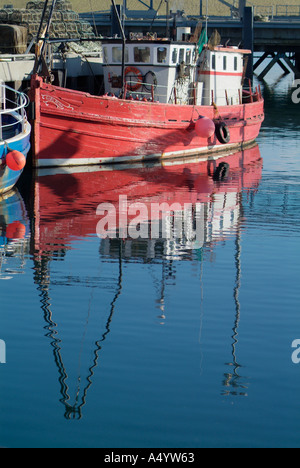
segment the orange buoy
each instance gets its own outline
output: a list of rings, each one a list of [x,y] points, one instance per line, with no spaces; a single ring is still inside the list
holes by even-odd
[[[16,150],[11,150],[6,156],[6,163],[10,170],[17,171],[23,170],[26,164],[26,159],[24,155],[20,152]]]
[[[26,227],[19,221],[13,221],[15,222],[9,224],[6,229],[6,237],[9,239],[22,239],[25,237],[26,231]]]
[[[195,124],[195,130],[197,134],[199,137],[207,139],[213,136],[215,132],[215,126],[214,122],[210,119],[206,117],[202,116],[201,115]]]

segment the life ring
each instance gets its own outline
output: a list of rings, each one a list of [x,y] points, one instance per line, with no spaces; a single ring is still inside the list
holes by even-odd
[[[143,80],[143,76],[139,69],[135,67],[127,67],[125,71],[125,77],[128,77],[126,76],[131,75],[137,80],[136,83],[129,83],[128,85],[128,89],[133,92],[139,90],[142,86]]]
[[[227,125],[223,122],[220,122],[216,123],[216,136],[220,143],[225,144],[229,143],[231,138],[229,129]]]

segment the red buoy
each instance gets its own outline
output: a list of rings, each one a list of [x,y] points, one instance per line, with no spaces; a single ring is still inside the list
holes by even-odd
[[[215,132],[215,126],[214,122],[210,119],[206,117],[202,116],[201,115],[195,124],[195,130],[197,134],[199,137],[207,139],[213,136]]]
[[[15,221],[7,226],[6,231],[6,237],[9,239],[22,239],[25,237],[26,231],[26,227],[21,222],[17,221]]]
[[[6,156],[6,163],[10,170],[17,171],[23,170],[26,164],[26,159],[24,155],[20,152],[16,150],[11,150]]]

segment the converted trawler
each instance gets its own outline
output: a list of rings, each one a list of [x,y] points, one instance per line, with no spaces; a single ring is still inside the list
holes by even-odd
[[[98,96],[54,86],[41,76],[34,75],[32,79],[31,98],[35,105],[34,138],[34,165],[38,167],[67,166],[141,161],[193,156],[197,155],[206,159],[251,145],[258,135],[264,118],[264,103],[260,88],[252,91],[250,80],[245,91],[246,58],[252,51],[227,46],[207,44],[202,35],[196,39],[178,27],[176,40],[160,39],[153,35],[138,37],[134,35],[128,38],[102,40],[105,95]]]

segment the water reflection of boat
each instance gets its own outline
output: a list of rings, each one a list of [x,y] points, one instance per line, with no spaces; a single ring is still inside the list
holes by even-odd
[[[0,280],[5,280],[12,279],[14,275],[24,273],[25,255],[28,252],[30,239],[29,234],[29,222],[25,205],[21,196],[17,189],[4,195],[0,196]]]
[[[50,340],[55,363],[58,369],[61,399],[67,419],[82,418],[82,413],[98,362],[101,350],[110,332],[115,308],[123,289],[124,262],[146,262],[150,267],[155,263],[161,263],[162,275],[159,279],[152,277],[157,293],[157,308],[160,322],[165,320],[165,289],[175,275],[174,260],[201,260],[201,249],[213,250],[216,243],[224,240],[228,236],[239,235],[243,223],[242,192],[249,190],[254,191],[258,186],[261,177],[262,163],[258,146],[251,149],[234,154],[228,160],[231,168],[225,180],[214,180],[215,169],[213,160],[204,164],[197,161],[172,164],[123,168],[111,170],[107,167],[97,170],[78,168],[71,170],[39,170],[34,181],[34,225],[32,241],[34,261],[34,278],[38,288],[45,323],[46,335]],[[77,240],[96,236],[96,229],[99,218],[96,214],[99,204],[108,203],[115,208],[116,215],[120,217],[119,204],[121,196],[126,196],[128,201],[143,205],[148,213],[152,203],[178,204],[178,209],[188,207],[188,227],[183,237],[163,238],[161,228],[157,239],[116,236],[99,240],[100,246],[100,256],[102,260],[113,259],[115,285],[100,322],[92,317],[100,312],[92,309],[93,298],[98,287],[107,292],[107,282],[103,288],[102,282],[107,278],[80,275],[73,278],[67,275],[58,279],[50,275],[51,260],[62,260],[72,248],[72,243]],[[84,287],[89,291],[88,309],[84,324],[78,334],[78,357],[72,352],[72,360],[67,360],[64,352],[66,328],[59,324],[52,311],[55,302],[50,284]],[[238,295],[241,274],[237,273],[235,293],[236,315],[233,342],[234,356],[237,340],[237,330],[240,314]],[[175,209],[172,215],[162,211],[154,222],[165,223],[172,231],[177,213]],[[196,239],[193,234],[198,220],[201,232]],[[83,340],[87,341],[89,335],[88,352],[83,350]],[[237,271],[240,272],[240,255],[237,248]],[[233,379],[228,376],[225,386],[230,387]],[[74,348],[76,339],[72,328],[72,345]],[[93,329],[91,337],[86,330],[88,326]],[[77,377],[74,367],[82,369]],[[238,375],[233,382],[238,386]],[[128,222],[133,221],[128,212]],[[239,365],[234,368],[236,374]],[[143,219],[146,224],[150,219]]]
[[[213,159],[207,162],[191,161],[178,161],[174,164],[156,165],[122,166],[113,170],[106,166],[100,169],[91,168],[49,169],[39,169],[34,183],[35,203],[35,231],[34,244],[36,252],[44,253],[69,249],[71,240],[96,235],[96,228],[100,218],[96,214],[98,204],[109,203],[116,207],[117,227],[119,227],[120,196],[126,196],[128,203],[141,202],[147,207],[146,213],[151,214],[150,208],[152,204],[165,202],[169,205],[176,203],[182,207],[186,204],[202,207],[208,224],[203,232],[203,242],[220,240],[238,223],[239,195],[242,189],[253,188],[259,181],[261,174],[261,159],[258,145],[254,147],[231,155],[226,161],[230,163],[230,173],[224,182],[216,181],[212,176],[215,172],[215,163]],[[129,213],[126,221],[130,222],[135,217]]]

